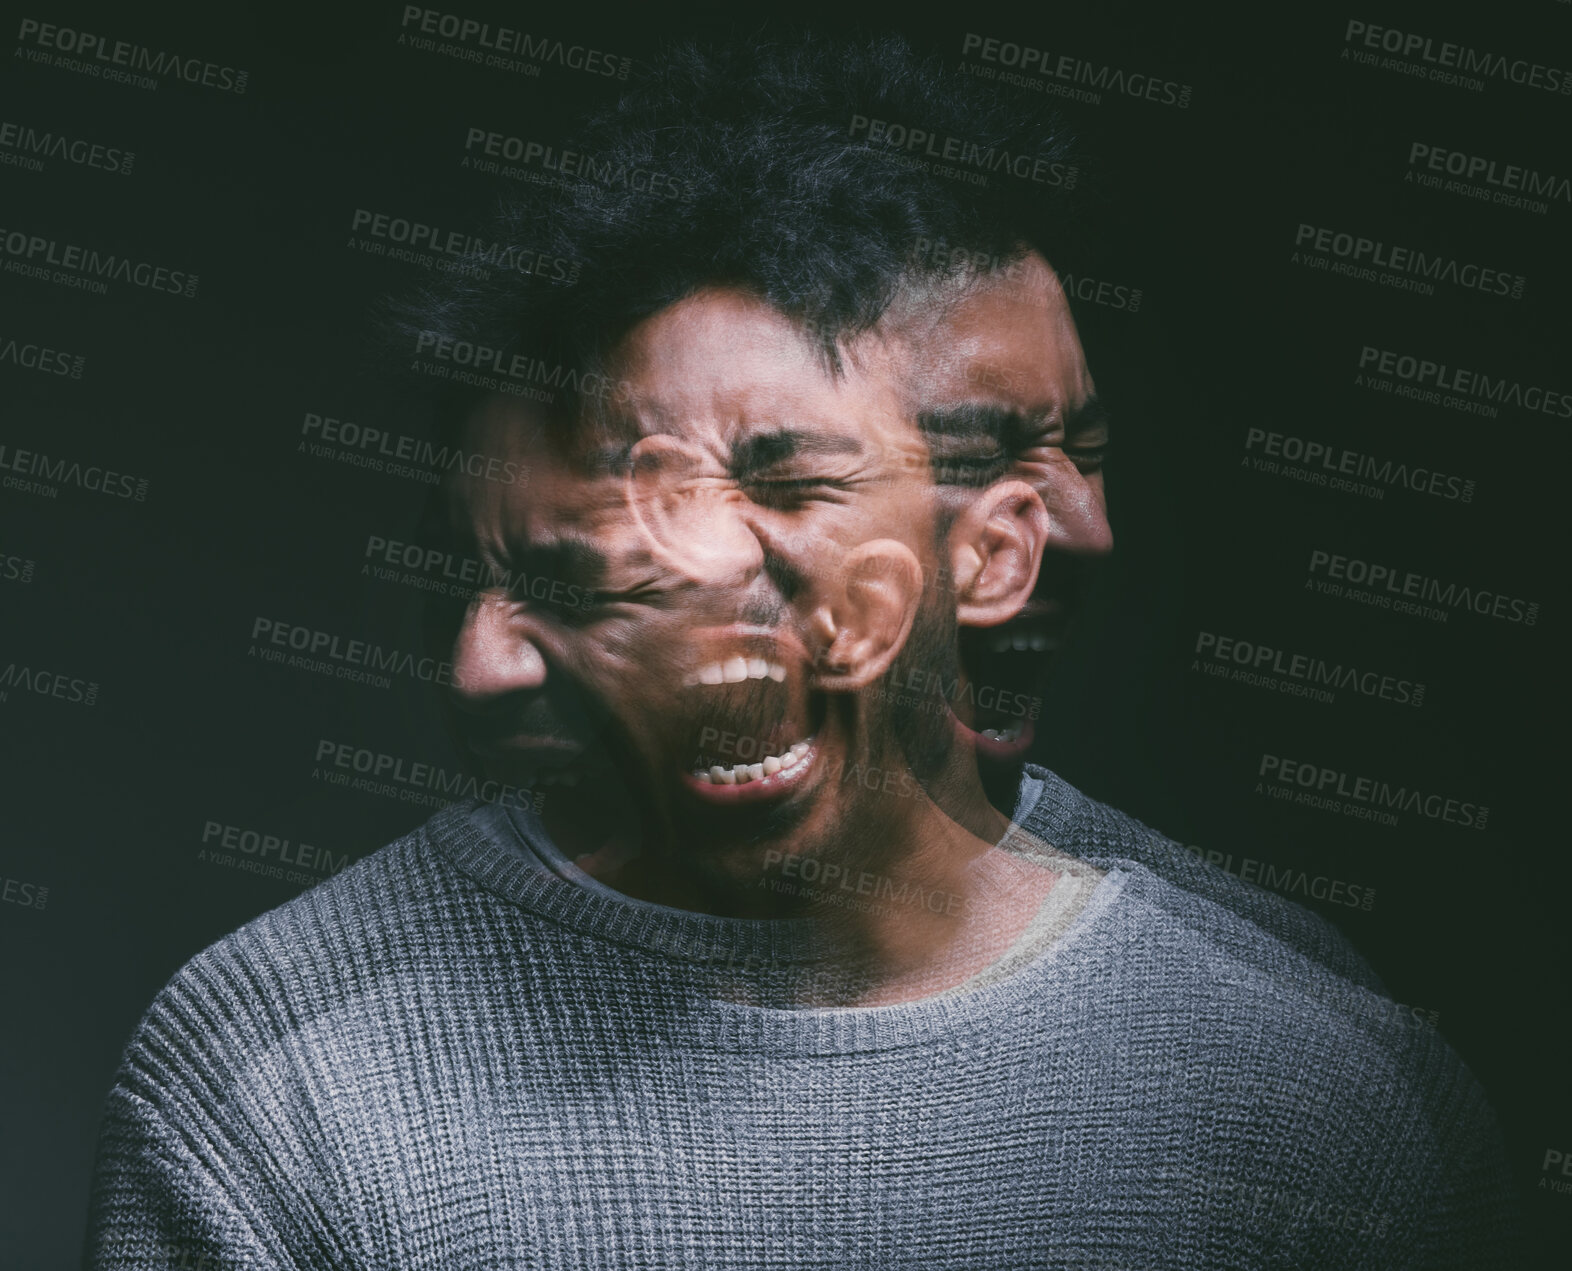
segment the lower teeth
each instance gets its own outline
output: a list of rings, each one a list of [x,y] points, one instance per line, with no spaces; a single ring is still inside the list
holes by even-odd
[[[1022,725],[1017,724],[1003,730],[995,729],[985,729],[979,734],[983,737],[995,741],[1012,742],[1018,740],[1022,732]]]
[[[759,762],[751,764],[738,764],[729,768],[715,765],[706,770],[694,769],[693,776],[704,784],[729,785],[745,784],[794,771],[810,753],[811,745],[808,740],[798,743],[779,756],[770,756]]]

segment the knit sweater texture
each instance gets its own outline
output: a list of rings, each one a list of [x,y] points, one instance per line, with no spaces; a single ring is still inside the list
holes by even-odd
[[[1490,1109],[1474,1079],[1434,1029],[1394,1006],[1346,939],[1310,912],[1217,870],[1041,769],[1029,769],[1022,827],[1099,872],[1067,926],[1022,964],[959,991],[889,1006],[790,1009],[741,1003],[715,991],[717,969],[806,957],[799,924],[722,919],[640,903],[562,876],[525,849],[493,809],[463,804],[211,946],[174,975],[135,1031],[107,1102],[83,1259],[88,1268],[365,1268],[872,1268],[1109,1271],[1152,1269],[1520,1267],[1514,1200]]]

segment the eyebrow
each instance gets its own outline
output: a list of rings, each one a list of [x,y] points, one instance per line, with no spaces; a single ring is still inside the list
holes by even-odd
[[[918,413],[918,426],[929,446],[933,478],[936,484],[979,488],[990,484],[1005,474],[1024,435],[1041,426],[1051,414],[1047,411],[1023,412],[1015,408],[994,403],[968,402]],[[1063,424],[1064,444],[1068,444],[1075,435],[1108,425],[1108,414],[1100,399],[1093,395],[1067,413]]]
[[[780,429],[769,432],[753,434],[734,443],[731,449],[730,462],[733,477],[742,480],[785,460],[801,456],[860,455],[864,450],[862,443],[854,436],[787,429]]]
[[[608,567],[607,555],[587,540],[576,535],[569,535],[554,541],[522,547],[510,546],[507,555],[507,575],[512,586],[519,575],[525,582],[540,577],[577,584],[587,590],[594,590],[604,582]]]
[[[1042,422],[1043,412],[1024,413],[1011,407],[991,403],[968,402],[918,413],[919,426],[928,440],[940,439],[952,441],[992,441],[1003,449],[1013,433]],[[1094,395],[1069,411],[1064,420],[1065,438],[1078,431],[1084,431],[1108,423],[1108,413],[1100,398]]]

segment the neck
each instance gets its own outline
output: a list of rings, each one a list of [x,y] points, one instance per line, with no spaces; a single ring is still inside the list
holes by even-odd
[[[637,899],[725,918],[810,920],[823,943],[824,957],[794,994],[802,1005],[874,1005],[920,998],[962,982],[1000,957],[1037,912],[1058,875],[996,846],[1012,822],[990,804],[970,754],[963,767],[951,763],[923,789],[910,782],[911,798],[871,790],[846,814],[838,814],[833,834],[803,834],[775,846],[751,845],[729,855],[724,873],[692,853],[640,841],[634,822],[591,848],[571,816],[548,818],[548,826],[561,847],[596,880]]]

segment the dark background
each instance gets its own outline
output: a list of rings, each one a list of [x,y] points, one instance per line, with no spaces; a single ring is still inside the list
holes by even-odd
[[[1118,548],[1060,665],[1039,756],[1080,787],[1199,849],[1375,889],[1370,910],[1312,900],[1376,965],[1397,1001],[1431,1012],[1491,1095],[1545,1266],[1565,1264],[1572,1204],[1546,1151],[1572,1152],[1566,1073],[1566,834],[1551,813],[1565,748],[1550,727],[1562,678],[1566,420],[1507,405],[1491,420],[1356,387],[1360,348],[1373,345],[1568,393],[1569,200],[1552,198],[1544,215],[1405,183],[1414,141],[1571,177],[1572,96],[1490,78],[1480,93],[1342,59],[1351,18],[1563,68],[1572,63],[1572,4],[1486,6],[1300,6],[1254,15],[1111,3],[1015,10],[982,4],[858,11],[862,30],[895,30],[954,61],[971,31],[1193,86],[1186,110],[1105,92],[1099,105],[1063,103],[1101,169],[1097,250],[1070,267],[1143,293],[1138,310],[1076,301],[1077,320],[1117,437],[1107,483]],[[159,987],[192,953],[308,884],[245,872],[202,836],[208,821],[304,842],[355,860],[426,819],[427,807],[329,785],[313,773],[324,738],[457,769],[428,687],[405,677],[386,690],[263,663],[248,653],[258,616],[417,650],[421,591],[361,574],[367,535],[414,539],[425,485],[300,451],[307,411],[420,437],[431,435],[411,378],[377,362],[369,314],[380,296],[418,284],[427,271],[348,247],[356,207],[472,232],[510,182],[459,168],[469,126],[549,139],[618,83],[548,63],[533,78],[399,45],[403,4],[266,5],[209,13],[37,3],[4,13],[0,119],[135,152],[129,176],[46,158],[42,172],[0,164],[0,225],[199,274],[194,300],[113,282],[102,296],[0,271],[0,336],[83,356],[80,379],[0,362],[0,442],[146,478],[140,502],[59,483],[58,497],[0,488],[0,663],[98,684],[93,705],[0,685],[4,1010],[0,1263],[67,1267],[78,1255],[100,1106],[127,1035]],[[540,10],[456,0],[435,8],[640,59],[672,34],[854,29],[834,11],[742,5],[636,15],[593,2]],[[1428,298],[1292,263],[1298,224],[1324,225],[1525,276],[1521,300],[1440,284]],[[1314,547],[1539,602],[1534,627],[1458,610],[1436,623],[1304,589]],[[1342,691],[1330,705],[1207,676],[1192,667],[1202,630],[1425,683],[1420,709]],[[1490,807],[1483,831],[1405,813],[1392,828],[1266,797],[1255,785],[1266,752]],[[152,91],[17,57],[19,21],[29,16],[248,71],[244,95],[163,78]],[[1392,486],[1379,501],[1241,467],[1253,426],[1473,480],[1467,505]]]

